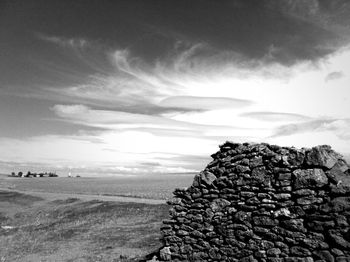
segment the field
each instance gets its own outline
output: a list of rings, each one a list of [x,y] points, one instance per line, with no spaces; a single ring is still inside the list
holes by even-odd
[[[175,187],[182,187],[190,185],[193,176],[185,177],[169,177],[163,178],[24,178],[10,178],[0,177],[0,262],[45,262],[71,262],[75,261],[82,262],[142,261],[145,257],[158,249],[161,245],[160,240],[160,231],[161,221],[168,217],[168,207],[163,200],[171,197],[171,193]],[[104,195],[131,196],[130,202],[104,201]],[[154,204],[138,203],[140,199]],[[66,194],[75,196],[68,198]],[[119,199],[130,200],[123,197]]]
[[[53,193],[68,193],[79,194],[102,195],[127,196],[151,199],[168,199],[172,197],[173,190],[178,187],[188,187],[192,182],[194,175],[165,175],[163,176],[143,176],[127,177],[105,178],[64,178],[60,177],[56,178],[14,178],[0,177],[0,188],[2,187],[14,189],[20,191],[50,192]]]

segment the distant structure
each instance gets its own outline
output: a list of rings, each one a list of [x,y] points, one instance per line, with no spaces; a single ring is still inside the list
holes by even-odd
[[[74,174],[73,176],[71,172],[69,172],[68,175],[69,178],[75,178],[73,177],[78,178],[82,177],[81,176],[77,174],[77,175],[74,176]]]
[[[24,178],[24,177],[28,178],[33,177],[57,177],[59,176],[55,173],[51,172],[47,173],[48,172],[42,173],[33,173],[29,171],[25,175],[21,170],[16,176],[16,173],[14,172],[11,173],[10,177],[20,177]]]
[[[266,144],[243,144],[227,142],[220,146],[220,151],[212,155],[213,160],[204,170],[194,177],[193,185],[186,189],[176,189],[172,200],[168,202],[171,206],[170,219],[163,221],[162,231],[163,235],[163,246],[160,250],[159,255],[161,261],[209,261],[262,262],[350,262],[350,178],[349,167],[342,157],[328,146],[319,146],[308,149],[299,149]]]

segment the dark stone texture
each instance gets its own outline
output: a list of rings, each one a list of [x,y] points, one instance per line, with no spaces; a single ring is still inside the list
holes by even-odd
[[[318,146],[311,149],[297,149],[265,144],[233,143],[227,142],[220,146],[220,151],[212,155],[213,160],[204,170],[194,177],[192,185],[187,189],[178,189],[174,191],[175,198],[167,202],[171,207],[169,212],[170,218],[165,220],[161,229],[163,236],[163,246],[160,250],[160,261],[207,261],[262,262],[350,262],[350,200],[349,167],[339,154],[335,152],[328,146]]]

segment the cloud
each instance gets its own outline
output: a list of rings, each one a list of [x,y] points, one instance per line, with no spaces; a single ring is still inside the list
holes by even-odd
[[[84,115],[89,112],[89,108],[83,105],[71,105],[67,106],[61,105],[56,105],[52,108],[56,114],[63,117],[68,116],[80,115]]]
[[[153,61],[148,61],[141,56],[137,56],[129,49],[109,49],[99,54],[107,58],[105,65],[101,67],[97,66],[100,62],[86,50],[79,50],[79,58],[91,64],[91,68],[96,68],[96,72],[82,77],[74,84],[43,86],[35,95],[41,98],[77,104],[82,104],[131,113],[139,113],[153,115],[160,115],[168,113],[184,113],[201,110],[209,110],[232,107],[237,108],[253,104],[250,98],[237,96],[223,97],[212,95],[205,95],[199,96],[200,92],[192,92],[195,86],[214,86],[221,82],[234,83],[245,80],[264,79],[277,79],[284,80],[289,79],[301,68],[293,67],[288,64],[278,62],[274,57],[279,52],[284,52],[284,48],[272,43],[268,47],[268,51],[261,57],[253,57],[249,58],[244,54],[234,50],[222,50],[203,42],[192,43],[177,41],[177,45],[169,51],[167,56],[157,58]],[[75,43],[80,43],[79,39],[67,39],[56,37],[45,37],[50,40],[67,42],[66,46],[73,48]],[[94,48],[94,44],[89,42],[89,50]]]
[[[238,108],[247,106],[252,104],[253,102],[248,100],[231,98],[219,97],[206,97],[184,96],[172,96],[174,97],[169,97],[160,101],[159,105],[163,107],[185,108],[195,110],[207,110],[227,108]]]
[[[217,145],[226,140],[242,142],[280,141],[293,142],[302,137],[301,143],[319,141],[341,145],[348,150],[349,130],[349,93],[344,81],[337,81],[337,92],[329,88],[323,88],[326,82],[348,74],[350,52],[340,52],[349,42],[349,4],[345,1],[304,0],[256,1],[235,0],[222,2],[210,1],[194,1],[192,9],[185,1],[172,1],[165,3],[148,2],[136,9],[134,1],[121,4],[126,8],[113,9],[121,3],[111,4],[109,12],[102,12],[106,6],[92,9],[90,4],[76,5],[97,14],[85,20],[83,27],[75,21],[82,21],[80,12],[59,13],[69,19],[63,21],[73,27],[56,30],[60,24],[46,27],[36,27],[48,32],[61,32],[62,35],[36,34],[38,47],[26,47],[33,58],[33,68],[23,63],[23,72],[30,71],[27,78],[15,71],[6,75],[15,78],[20,74],[27,86],[21,89],[9,87],[5,91],[11,93],[13,89],[27,100],[29,105],[9,99],[9,104],[17,104],[13,108],[24,120],[42,117],[27,109],[30,104],[36,103],[35,111],[42,113],[51,129],[41,129],[39,133],[48,135],[30,137],[39,130],[34,121],[27,125],[20,125],[26,135],[21,139],[0,139],[0,159],[15,160],[20,157],[24,162],[57,162],[67,165],[88,166],[92,170],[100,168],[106,172],[141,172],[145,170],[174,170],[180,167],[190,170],[197,170],[201,163],[207,163],[207,157],[217,150]],[[39,105],[33,98],[52,100]],[[70,128],[64,132],[58,128],[63,123]],[[102,15],[107,15],[105,21],[94,20]],[[16,53],[13,61],[20,60]]]
[[[327,75],[325,78],[325,80],[326,82],[339,79],[343,77],[344,77],[344,73],[341,71],[334,71],[336,72],[332,72],[328,74]]]
[[[322,127],[326,130],[335,132],[335,133],[340,139],[345,140],[350,140],[350,119],[339,119],[329,123],[327,123]]]
[[[52,109],[56,115],[68,121],[85,125],[90,126],[100,127],[109,129],[113,129],[118,128],[118,125],[127,125],[127,127],[150,127],[148,128],[157,127],[163,127],[183,129],[190,129],[190,127],[199,126],[194,124],[181,121],[178,121],[159,116],[155,116],[144,114],[137,114],[117,111],[105,110],[95,110],[83,105],[56,105],[52,107]]]
[[[36,36],[40,39],[44,41],[58,45],[63,47],[72,48],[83,48],[88,46],[90,44],[89,43],[86,39],[80,38],[70,38],[55,36],[50,36],[40,33],[36,33]]]
[[[184,121],[173,119],[167,116],[156,116],[144,114],[136,114],[117,111],[92,109],[83,105],[56,105],[52,107],[53,112],[63,120],[76,124],[79,124],[92,127],[102,128],[106,130],[118,130],[142,132],[150,133],[162,137],[201,137],[205,139],[213,140],[211,137],[220,136],[232,136],[232,134],[244,134],[249,135],[250,132],[262,131],[258,128],[248,128],[229,125],[217,125],[209,123],[205,124],[200,124],[189,121]]]
[[[288,67],[303,62],[316,62],[333,53],[349,42],[349,18],[350,6],[346,0],[337,1],[299,0],[295,1],[291,0],[273,1],[267,0],[251,2],[241,0],[233,2],[215,3],[207,1],[200,1],[200,8],[196,8],[195,17],[192,10],[182,3],[176,3],[176,10],[181,10],[181,24],[178,20],[178,12],[170,12],[174,6],[170,4],[166,7],[158,7],[165,10],[166,16],[153,19],[152,24],[161,28],[162,32],[170,31],[169,37],[183,37],[184,41],[195,43],[201,42],[211,46],[213,50],[219,50],[223,53],[236,55],[230,57],[241,57],[241,62],[262,61],[266,64],[277,63]]]
[[[129,50],[116,50],[108,54],[112,68],[109,72],[92,74],[80,79],[80,84],[61,86],[43,87],[36,95],[44,99],[52,98],[57,101],[68,101],[74,103],[79,103],[133,113],[144,113],[152,115],[159,115],[170,112],[186,112],[230,107],[235,108],[251,105],[252,101],[245,99],[222,97],[204,97],[189,95],[177,95],[186,93],[195,84],[205,84],[216,80],[212,78],[220,78],[227,77],[231,78],[240,77],[247,77],[251,73],[250,64],[246,66],[242,63],[236,64],[228,58],[231,54],[222,54],[218,52],[215,56],[202,53],[208,47],[200,45],[194,45],[162,61],[158,61],[154,64],[148,64],[140,58],[131,56]],[[280,71],[278,66],[263,67],[260,63],[256,62],[256,74],[267,75],[276,73]]]
[[[194,172],[193,165],[189,168],[182,161],[174,161],[168,156],[174,154],[181,155],[183,150],[178,139],[174,141],[168,138],[164,138],[161,144],[154,144],[155,138],[151,136],[146,137],[141,133],[129,134],[104,133],[99,137],[101,141],[95,142],[97,136],[39,136],[28,139],[18,139],[0,138],[0,146],[3,150],[0,152],[1,166],[8,171],[16,170],[16,172],[26,169],[34,171],[42,171],[46,169],[53,170],[84,169],[84,171],[91,174],[98,170],[95,175],[104,172],[117,174],[124,173],[147,173],[158,172],[162,173],[173,172]],[[207,143],[200,139],[190,139],[185,142],[195,150],[189,150],[190,155],[196,155],[202,149],[208,147]],[[158,158],[161,165],[153,166],[149,165],[146,167],[143,163],[155,163]],[[155,151],[160,148],[160,152]]]
[[[286,136],[294,135],[296,134],[310,132],[328,132],[330,131],[336,135],[339,139],[344,140],[350,140],[350,119],[318,119],[301,123],[284,125],[277,128],[274,133],[273,137]]]
[[[299,114],[288,113],[276,112],[246,112],[248,113],[243,113],[239,116],[247,117],[258,120],[272,122],[285,121],[289,122],[294,121],[304,121],[310,119],[310,117]]]

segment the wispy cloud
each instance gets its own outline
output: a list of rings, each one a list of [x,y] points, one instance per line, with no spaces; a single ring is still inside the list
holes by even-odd
[[[254,103],[248,100],[231,98],[219,97],[206,97],[184,96],[172,96],[174,97],[169,97],[160,101],[159,105],[163,107],[185,108],[195,110],[209,110],[227,108],[238,108],[248,106]]]
[[[40,33],[36,33],[36,36],[40,39],[47,42],[63,47],[74,48],[83,48],[88,46],[90,44],[89,43],[86,39],[80,38],[69,38],[57,36],[51,36]]]
[[[343,77],[344,77],[344,73],[341,71],[334,71],[336,72],[332,72],[328,74],[327,75],[325,78],[325,80],[326,82],[339,79]]]
[[[192,95],[190,90],[194,84],[212,82],[216,81],[212,78],[225,77],[248,77],[252,66],[256,69],[255,73],[266,76],[270,74],[280,75],[280,66],[274,65],[264,67],[258,61],[247,64],[243,63],[239,56],[235,57],[228,53],[218,53],[214,55],[205,52],[209,48],[204,45],[194,45],[163,60],[157,60],[154,65],[147,63],[140,58],[131,56],[129,50],[118,50],[108,53],[111,69],[102,73],[97,73],[81,78],[81,83],[69,86],[45,86],[35,94],[43,98],[52,98],[56,100],[67,101],[95,106],[111,108],[126,112],[137,113],[160,114],[170,112],[185,112],[195,110],[208,110],[230,107],[234,108],[251,105],[252,101],[235,97],[197,96]],[[187,93],[190,95],[182,95]]]
[[[129,113],[117,111],[92,109],[83,105],[55,105],[52,109],[62,120],[77,124],[101,128],[108,130],[116,130],[141,131],[159,135],[172,136],[201,137],[205,138],[206,136],[211,137],[216,135],[227,136],[231,134],[243,133],[247,135],[260,129],[256,128],[249,128],[230,125],[200,124],[188,121],[183,121],[170,118],[172,117]]]
[[[310,119],[310,117],[304,115],[298,114],[289,113],[277,112],[245,112],[247,113],[242,113],[241,116],[246,117],[252,118],[257,120],[273,122],[278,122],[280,121],[285,122],[304,121]]]
[[[285,136],[295,135],[296,134],[310,132],[323,132],[330,131],[336,135],[339,138],[343,140],[350,140],[350,119],[317,119],[315,120],[309,121],[301,123],[297,123],[285,125],[279,127],[275,130],[274,137]]]

